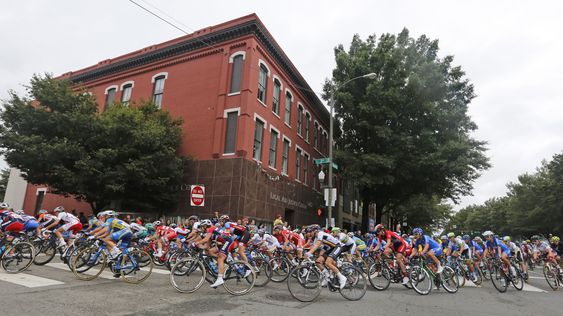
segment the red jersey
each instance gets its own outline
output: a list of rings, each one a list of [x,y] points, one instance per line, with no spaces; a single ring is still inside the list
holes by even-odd
[[[162,236],[173,233],[175,234],[175,230],[172,228],[168,226],[159,226],[156,230],[156,234]]]

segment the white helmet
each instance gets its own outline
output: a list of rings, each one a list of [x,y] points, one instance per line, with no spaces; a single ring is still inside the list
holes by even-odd
[[[192,227],[193,230],[198,230],[200,225],[200,222],[195,222]]]
[[[17,210],[15,213],[19,215],[21,215],[25,214],[24,210]]]
[[[55,212],[64,212],[65,210],[66,209],[62,206],[59,206],[55,208],[54,211]]]
[[[105,210],[107,211],[103,211],[99,213],[98,212],[98,217],[103,216],[116,216],[115,212],[112,210]]]
[[[0,204],[0,209],[9,209],[10,207],[8,203],[4,202],[3,202],[1,203]]]
[[[204,226],[211,227],[213,225],[211,221],[209,219],[205,219],[201,221],[200,224],[201,225],[206,225]]]
[[[485,238],[486,237],[493,235],[494,235],[492,231],[486,231],[482,234]]]

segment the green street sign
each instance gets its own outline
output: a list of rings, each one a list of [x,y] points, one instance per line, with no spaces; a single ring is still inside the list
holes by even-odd
[[[318,159],[314,159],[315,166],[316,165],[321,165],[328,164],[329,162],[329,158],[320,158]],[[336,163],[332,163],[333,167],[336,170],[338,170],[338,165]]]

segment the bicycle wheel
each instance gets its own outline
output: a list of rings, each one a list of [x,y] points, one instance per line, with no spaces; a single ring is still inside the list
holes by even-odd
[[[433,284],[432,279],[428,272],[419,265],[414,265],[416,266],[412,266],[409,275],[409,280],[413,288],[418,294],[422,295],[426,295],[430,293]]]
[[[519,290],[517,291],[522,291],[524,286],[524,279],[521,273],[517,270],[516,276],[513,276],[511,280],[511,282],[515,289]]]
[[[96,278],[103,272],[107,264],[107,257],[106,253],[95,246],[91,246],[83,249],[79,251],[74,260],[72,264],[72,270],[74,274],[78,279],[86,281],[94,280]]]
[[[391,280],[390,272],[387,267],[376,261],[370,267],[368,271],[368,278],[370,283],[376,290],[381,291],[385,290],[389,287]]]
[[[499,266],[495,266],[492,268],[491,275],[491,280],[494,286],[498,291],[502,293],[506,292],[508,285],[508,283],[506,277],[502,268],[498,267]]]
[[[442,273],[436,276],[440,278],[440,283],[443,288],[449,293],[455,293],[458,291],[459,287],[457,281],[458,280],[455,274],[455,273],[451,267],[446,266],[445,268],[444,266]]]
[[[301,265],[303,266],[298,266],[292,269],[290,276],[287,280],[288,289],[292,297],[302,302],[310,302],[316,299],[320,295],[321,289],[321,276],[317,269],[313,266]]]
[[[270,280],[271,279],[267,275],[271,275],[271,271],[268,270],[271,269],[271,268],[266,259],[261,256],[259,256],[253,259],[253,267],[256,274],[256,277],[255,286],[260,287],[262,287],[266,285]]]
[[[137,284],[142,282],[148,278],[151,274],[153,269],[153,263],[146,267],[140,267],[140,260],[144,257],[148,255],[145,251],[135,249],[123,255],[121,260],[119,269],[121,276],[124,281],[128,283]]]
[[[462,266],[458,264],[454,270],[456,271],[456,275],[458,279],[458,283],[459,287],[464,287],[464,286],[466,282],[466,275],[467,275],[466,271]]]
[[[291,265],[286,258],[272,258],[268,263],[270,266],[269,273],[268,277],[269,277],[271,281],[278,283],[285,281],[289,275],[291,269]]]
[[[205,280],[206,272],[204,265],[200,260],[191,258],[176,261],[176,264],[172,267],[170,275],[170,284],[178,291],[184,293],[192,293],[199,289],[203,284]]]
[[[38,250],[34,259],[33,263],[37,265],[44,265],[48,263],[53,259],[56,254],[56,249],[55,245],[48,241],[44,241],[39,247],[36,247]]]
[[[551,263],[548,263],[544,265],[543,269],[543,273],[546,280],[548,284],[553,290],[557,290],[560,286],[557,269],[553,267]]]
[[[479,285],[481,285],[483,281],[483,277],[481,273],[480,269],[476,268],[478,269],[474,269],[473,276],[474,274],[474,278],[475,279],[471,280],[474,284]]]
[[[35,252],[35,248],[31,243],[27,242],[19,242],[13,246],[8,248],[2,256],[1,261],[2,268],[9,273],[18,273],[23,271],[27,269],[33,263]]]
[[[365,294],[367,290],[367,281],[365,275],[360,268],[356,267],[351,264],[345,264],[341,267],[340,271],[347,278],[344,288],[338,289],[341,295],[348,300],[352,301],[356,301],[361,299]]]
[[[256,277],[255,273],[251,265],[245,262],[236,260],[225,264],[226,268],[224,276],[224,282],[223,286],[230,294],[235,295],[243,295],[251,291],[254,286],[255,281]],[[252,272],[245,277],[248,271]]]

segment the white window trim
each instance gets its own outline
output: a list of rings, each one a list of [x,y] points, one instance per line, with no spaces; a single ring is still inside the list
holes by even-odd
[[[258,119],[264,123],[264,127],[262,128],[267,129],[268,123],[267,125],[267,121],[264,118],[260,116],[256,113],[254,113],[254,121],[256,122],[257,118]]]
[[[302,149],[302,150],[303,155],[307,155],[310,159],[310,156],[308,152]]]
[[[235,153],[223,153],[222,156],[231,156],[235,155]]]
[[[305,109],[302,103],[298,101],[297,103],[298,105],[298,109],[301,108],[303,114],[305,113]]]
[[[312,116],[308,110],[304,109],[305,116],[306,118],[308,114],[309,118],[309,122],[310,121],[312,120]]]
[[[123,91],[124,87],[125,86],[129,84],[131,84],[131,88],[134,88],[134,81],[130,80],[132,81],[127,81],[121,84],[120,89],[120,91]]]
[[[284,135],[283,136],[283,141],[287,140],[289,143],[289,147],[291,147],[291,139],[288,137]]]
[[[272,130],[276,132],[277,132],[278,135],[277,136],[278,140],[281,136],[281,135],[280,131],[271,124],[270,125],[270,134]]]
[[[298,149],[301,153],[301,156],[303,156],[304,151],[300,146],[296,144],[295,147],[296,152]]]
[[[257,97],[258,102],[263,106],[267,108],[267,105],[259,99]]]
[[[270,69],[266,63],[267,62],[265,62],[261,59],[259,59],[258,64],[260,69],[260,65],[263,64],[267,70],[267,77],[270,77],[271,73]]]
[[[268,165],[269,169],[276,171],[278,170],[276,168],[269,165],[269,167]]]
[[[45,188],[38,188],[36,192],[36,196],[40,195],[39,194],[39,192],[43,192],[45,196],[47,193],[47,188],[43,187]]]
[[[272,114],[278,118],[279,119],[281,119],[279,115],[276,113],[272,111]]]
[[[291,127],[287,122],[286,123],[284,119],[284,124],[291,129]]]
[[[278,80],[280,84],[280,95],[283,90],[284,92],[283,85],[283,81],[276,75],[272,75],[272,81],[275,82],[275,80]],[[281,95],[280,96],[281,98]]]
[[[164,76],[164,80],[167,80],[168,76],[168,72],[162,72],[155,74],[151,79],[151,83],[155,84],[156,78],[160,76]]]
[[[243,57],[243,60],[245,60],[246,56],[246,52],[244,51],[238,51],[234,53],[229,57],[229,63],[233,63],[234,62],[234,58],[240,55],[244,56]]]
[[[224,113],[223,118],[227,118],[229,113],[236,112],[240,117],[240,107],[235,107],[237,108],[229,108],[224,110]]]
[[[119,86],[117,85],[112,85],[108,87],[105,90],[104,94],[107,95],[109,91],[109,90],[114,89],[116,89],[116,93],[119,89]]]
[[[286,95],[288,92],[291,96],[292,102],[294,98],[294,97],[292,92],[287,88],[285,90]],[[284,102],[285,100],[285,93],[284,95]]]
[[[233,96],[241,94],[241,92],[239,91],[237,92],[235,92],[227,94],[227,96]]]

